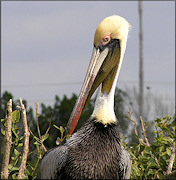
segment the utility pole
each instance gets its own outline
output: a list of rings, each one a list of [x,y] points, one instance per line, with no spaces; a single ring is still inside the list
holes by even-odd
[[[143,89],[144,85],[143,70],[143,36],[142,21],[142,1],[140,0],[138,4],[139,16],[139,116],[143,116],[143,103],[144,91],[143,93],[144,87]]]

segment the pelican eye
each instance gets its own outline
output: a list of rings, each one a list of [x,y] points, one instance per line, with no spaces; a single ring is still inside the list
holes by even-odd
[[[98,46],[98,48],[101,50],[99,51],[103,51],[109,44],[110,42],[111,44],[111,34],[109,35],[104,36],[104,37]]]
[[[104,41],[105,42],[109,41],[109,38],[105,38]]]
[[[111,36],[110,35],[106,35],[103,39],[103,44],[105,45],[111,40]]]

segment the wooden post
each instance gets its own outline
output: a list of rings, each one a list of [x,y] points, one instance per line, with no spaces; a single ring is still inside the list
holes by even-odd
[[[143,93],[144,94],[143,90],[144,85],[143,70],[143,36],[142,21],[142,1],[140,0],[138,4],[139,6],[138,5],[139,11],[139,116],[142,116],[143,118],[143,95],[144,97]]]

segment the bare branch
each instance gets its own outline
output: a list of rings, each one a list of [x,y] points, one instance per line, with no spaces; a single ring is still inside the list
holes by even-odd
[[[29,126],[29,132],[33,135],[31,136],[35,137],[36,141],[41,144],[45,152],[47,151],[47,150],[44,144],[43,143],[42,137],[40,131],[38,118],[37,107],[37,103],[35,103],[36,112],[37,124],[37,129],[39,138],[36,137],[31,130]],[[49,129],[50,129],[52,119],[52,115],[51,117],[48,129],[46,130],[45,135],[48,134]]]
[[[132,112],[130,111],[129,113],[130,117],[131,118],[129,118],[132,123],[133,123],[134,127],[134,131],[137,136],[138,136],[138,134],[136,126],[136,122],[133,120],[132,119]]]
[[[169,161],[168,167],[166,172],[166,176],[167,175],[171,174],[173,164],[175,156],[175,142],[174,142],[172,147],[172,151]]]
[[[36,113],[37,123],[37,127],[38,135],[40,140],[40,144],[41,144],[45,152],[47,151],[47,150],[43,143],[42,137],[40,131],[39,122],[38,118],[38,114],[37,109],[38,111],[38,106],[36,102],[35,103]],[[46,132],[48,132],[50,128],[51,123],[51,119],[50,122],[49,127]],[[45,134],[46,134],[46,133],[45,132]]]
[[[7,104],[7,108],[6,121],[5,133],[4,144],[4,154],[2,162],[2,167],[1,178],[4,179],[8,179],[8,168],[10,157],[10,152],[12,141],[12,130],[11,132],[12,124],[12,100],[11,98]]]
[[[28,128],[26,113],[26,110],[22,102],[22,100],[20,97],[21,110],[22,110],[21,112],[23,121],[24,129],[24,144],[23,153],[22,160],[19,170],[18,179],[23,179],[24,172],[26,168],[26,164],[29,150],[29,138],[30,134]]]
[[[48,134],[49,128],[50,130],[52,119],[52,115],[51,117],[48,129],[46,130],[45,135]],[[45,152],[47,151],[47,150],[44,144],[43,143],[42,138],[40,138],[41,144]],[[53,113],[52,114],[53,116]],[[40,131],[40,130],[39,129],[39,131]]]
[[[137,130],[136,123],[133,119],[132,121],[132,117],[130,116],[132,116],[132,112],[129,112],[130,118],[129,118],[132,123],[133,123],[134,127],[134,131],[136,135],[137,136],[140,143],[141,144],[148,146],[147,145],[143,140],[144,139],[139,138]]]
[[[38,106],[36,102],[35,104],[36,111],[37,125],[37,129],[39,137],[41,140],[41,135],[40,131],[38,118],[38,114],[37,109],[38,111]]]
[[[30,135],[31,133],[34,138],[35,136],[31,130],[29,125],[29,129]]]
[[[50,130],[52,119],[53,115],[53,111],[50,119],[50,121],[49,126],[46,132],[44,133],[47,134],[48,134],[49,128]]]
[[[40,139],[36,137],[33,133],[29,127],[29,131],[31,135],[32,133],[33,138],[34,137],[37,142],[41,144],[45,152],[47,151],[47,150],[42,141],[42,138]]]
[[[43,143],[42,141],[41,143],[43,148],[46,153],[47,150],[44,144]]]
[[[142,129],[142,133],[146,142],[147,146],[151,146],[150,145],[148,141],[148,139],[146,133],[146,132],[142,118],[142,116],[140,116],[141,125]]]

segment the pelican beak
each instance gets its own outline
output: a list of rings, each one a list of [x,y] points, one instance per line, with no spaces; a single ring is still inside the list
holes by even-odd
[[[101,83],[102,83],[101,90],[102,92],[109,93],[111,89],[112,85],[118,66],[120,58],[120,47],[119,40],[115,47],[105,47],[104,50],[100,50],[100,48],[94,47],[91,59],[87,73],[80,93],[69,120],[67,125],[66,132],[67,135],[71,135],[76,127],[77,124],[80,117],[82,113],[89,101],[94,92]]]

